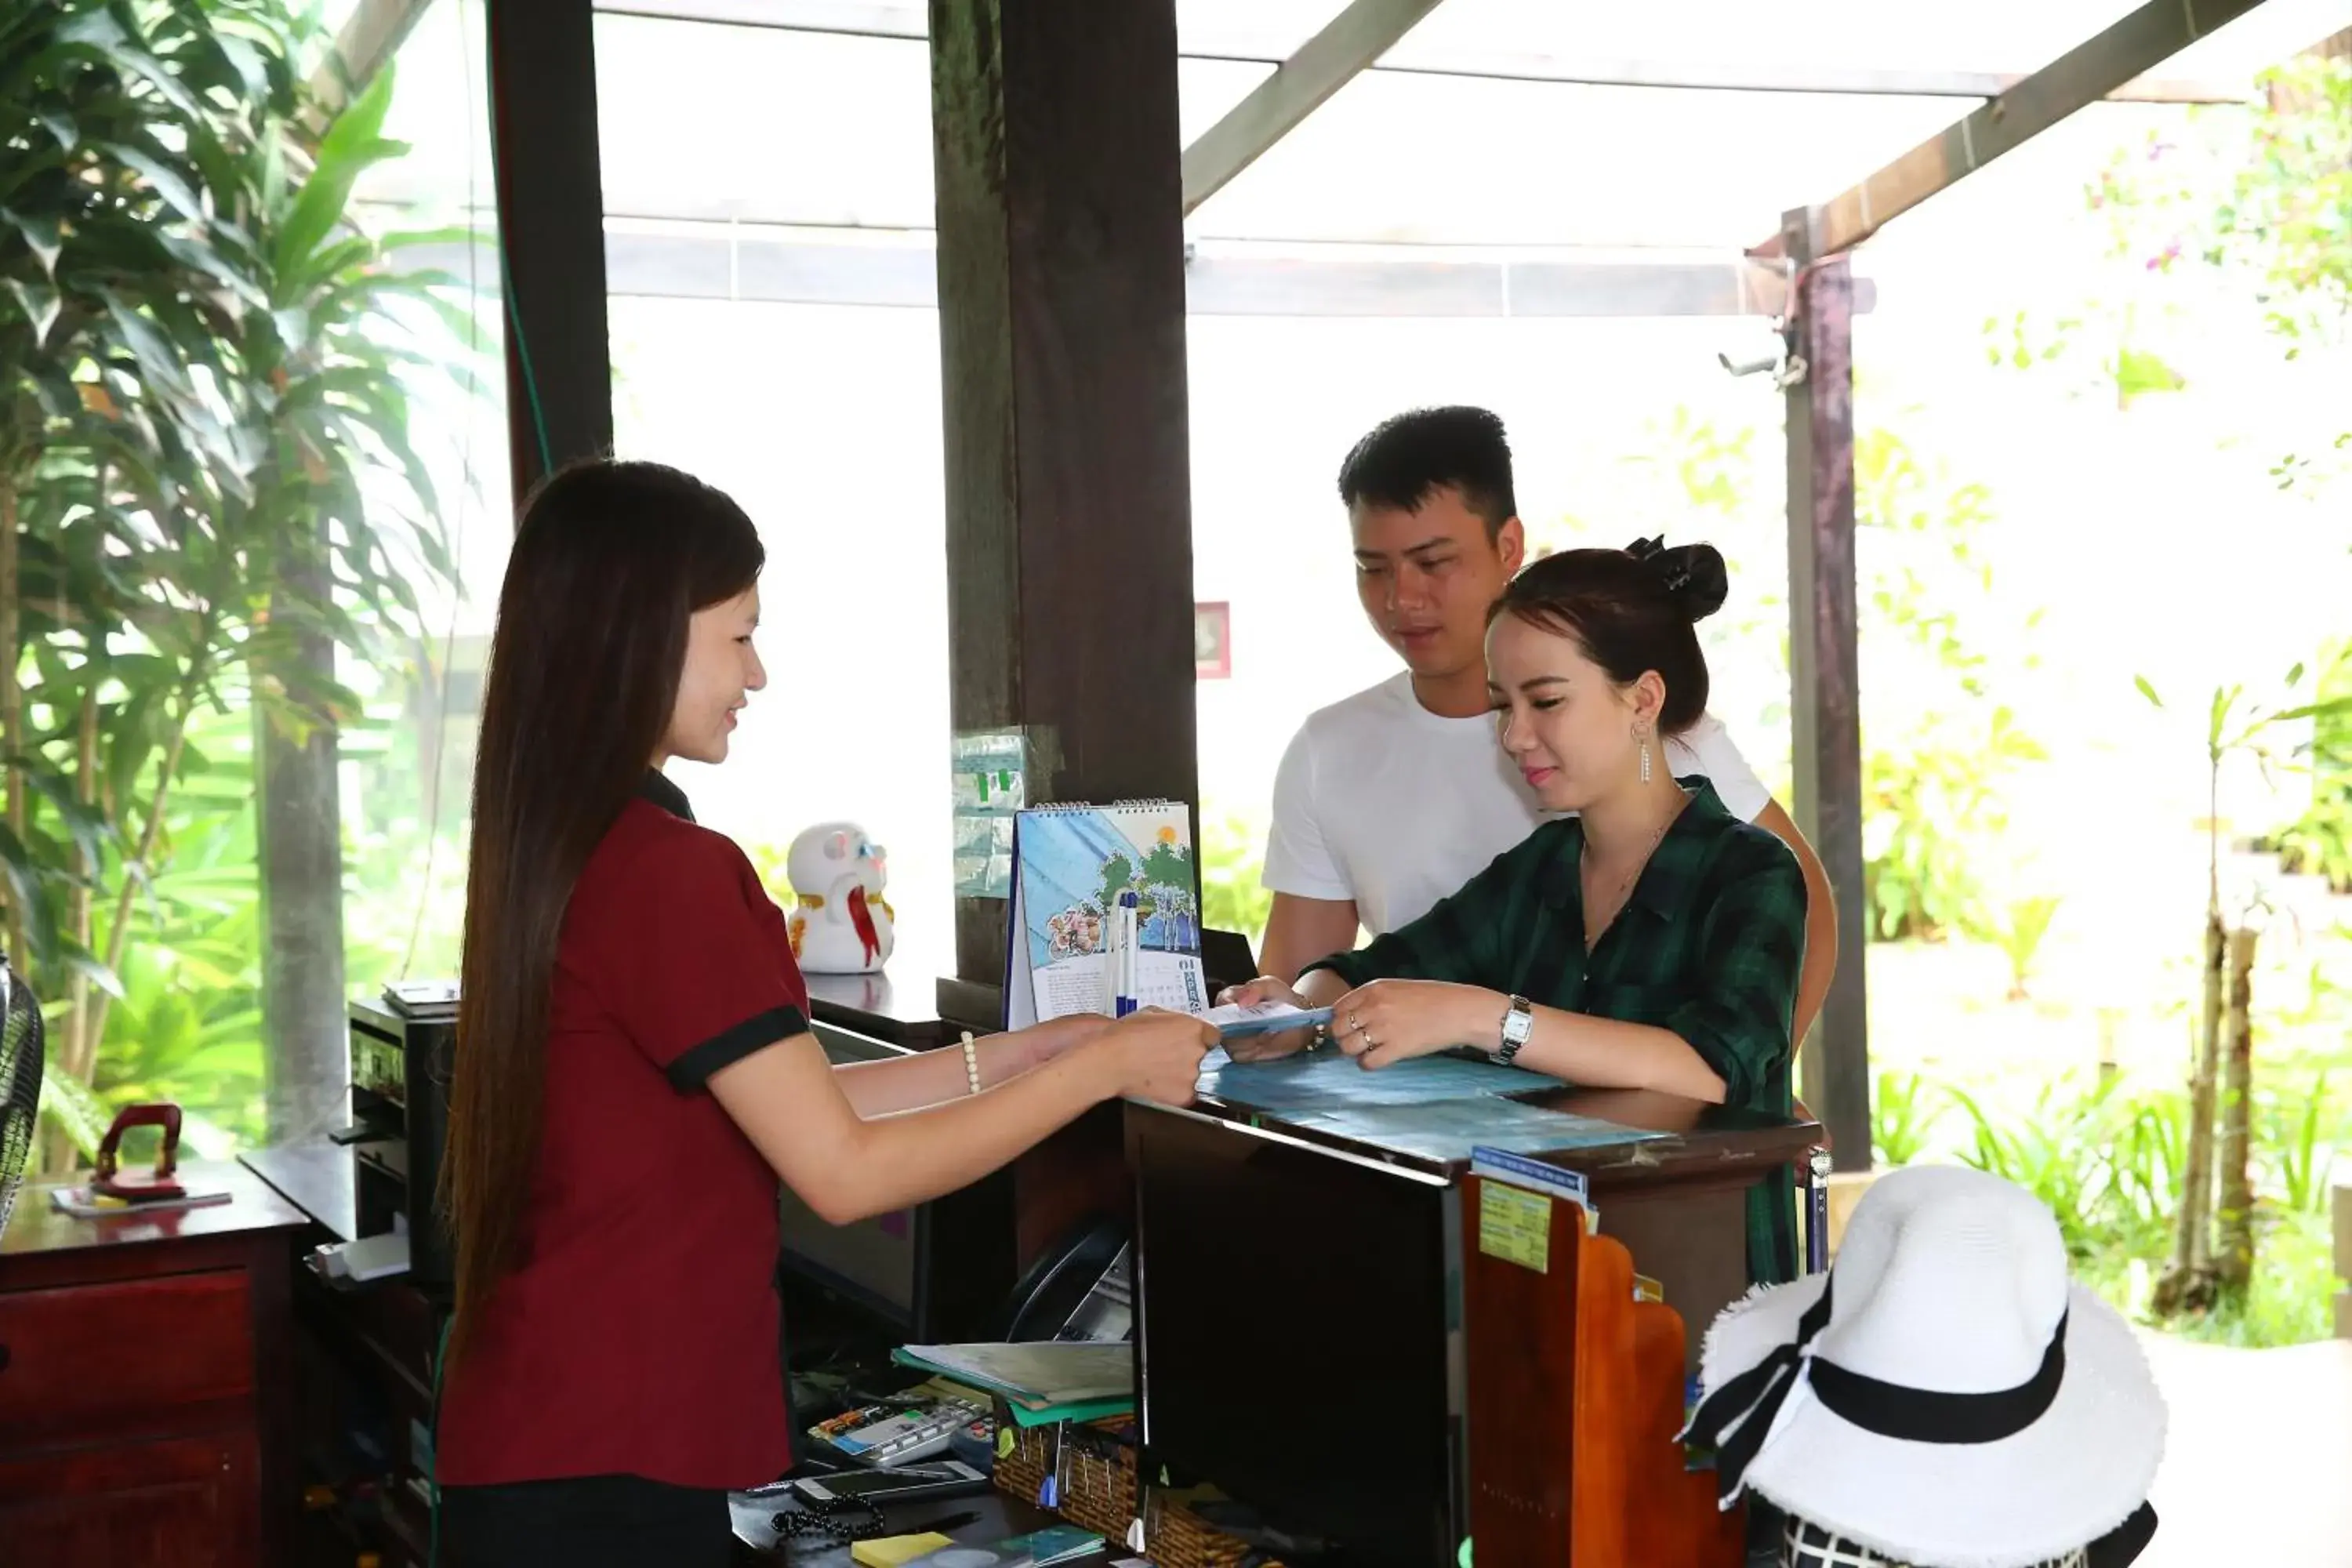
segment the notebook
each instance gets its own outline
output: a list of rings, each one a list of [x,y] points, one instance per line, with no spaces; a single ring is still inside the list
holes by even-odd
[[[1042,1568],[1093,1555],[1105,1543],[1103,1536],[1071,1526],[1055,1526],[1042,1531],[1004,1539],[986,1546],[950,1545],[910,1563],[908,1568]]]
[[[1201,955],[1198,874],[1187,807],[1181,802],[1139,801],[1101,805],[1076,804],[1024,809],[1015,816],[1005,993],[1006,1023],[1009,1029],[1083,1013],[1110,1014],[1118,972],[1113,940],[1123,894],[1134,897],[1139,946],[1132,967],[1133,997],[1139,1005],[1199,1015],[1208,1008],[1207,985]]]
[[[940,1550],[955,1544],[951,1538],[935,1531],[919,1534],[882,1538],[852,1542],[850,1561],[859,1568],[898,1568],[929,1557]]]

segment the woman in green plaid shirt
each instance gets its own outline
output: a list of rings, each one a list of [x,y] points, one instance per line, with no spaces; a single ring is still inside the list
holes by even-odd
[[[1677,780],[1656,763],[1664,742],[1706,711],[1709,679],[1694,624],[1720,606],[1727,585],[1721,556],[1710,547],[1642,542],[1626,551],[1574,550],[1538,560],[1513,579],[1489,617],[1488,667],[1501,742],[1553,818],[1415,922],[1307,968],[1295,991],[1265,979],[1235,996],[1334,1007],[1329,1037],[1369,1068],[1466,1044],[1580,1086],[1655,1089],[1785,1117],[1790,1110],[1791,1020],[1804,949],[1807,896],[1798,861],[1776,837],[1729,814],[1703,778]],[[1760,1284],[1795,1276],[1793,1206],[1786,1170],[1749,1193],[1748,1274]],[[1309,1043],[1298,1034],[1234,1042],[1246,1057],[1277,1054]]]

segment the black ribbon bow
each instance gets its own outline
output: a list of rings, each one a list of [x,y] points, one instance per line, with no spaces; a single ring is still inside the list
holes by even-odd
[[[2063,1384],[2068,1317],[2063,1314],[2034,1376],[2013,1388],[1979,1394],[1959,1394],[1909,1387],[1866,1376],[1807,1352],[1832,1316],[1832,1285],[1825,1281],[1821,1297],[1799,1320],[1795,1340],[1777,1347],[1759,1363],[1727,1381],[1702,1401],[1677,1440],[1715,1450],[1719,1508],[1728,1509],[1743,1489],[1745,1474],[1763,1444],[1782,1405],[1801,1378],[1823,1407],[1865,1431],[1898,1440],[1943,1444],[1981,1444],[2002,1440],[2028,1429],[2048,1410]]]

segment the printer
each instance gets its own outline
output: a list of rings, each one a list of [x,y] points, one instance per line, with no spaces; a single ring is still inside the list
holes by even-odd
[[[394,1249],[394,1237],[404,1241],[409,1282],[433,1295],[446,1295],[454,1284],[448,1240],[436,1205],[444,1147],[457,1011],[457,986],[450,982],[390,984],[379,998],[352,1000],[348,1008],[352,1125],[336,1137],[352,1145],[355,1158],[358,1230],[347,1263],[353,1282],[362,1282]]]

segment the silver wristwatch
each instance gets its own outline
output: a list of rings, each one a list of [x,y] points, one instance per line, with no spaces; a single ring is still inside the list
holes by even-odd
[[[1501,1047],[1492,1054],[1492,1059],[1499,1065],[1510,1065],[1530,1037],[1533,1025],[1531,1005],[1526,998],[1512,994],[1500,1024]]]

